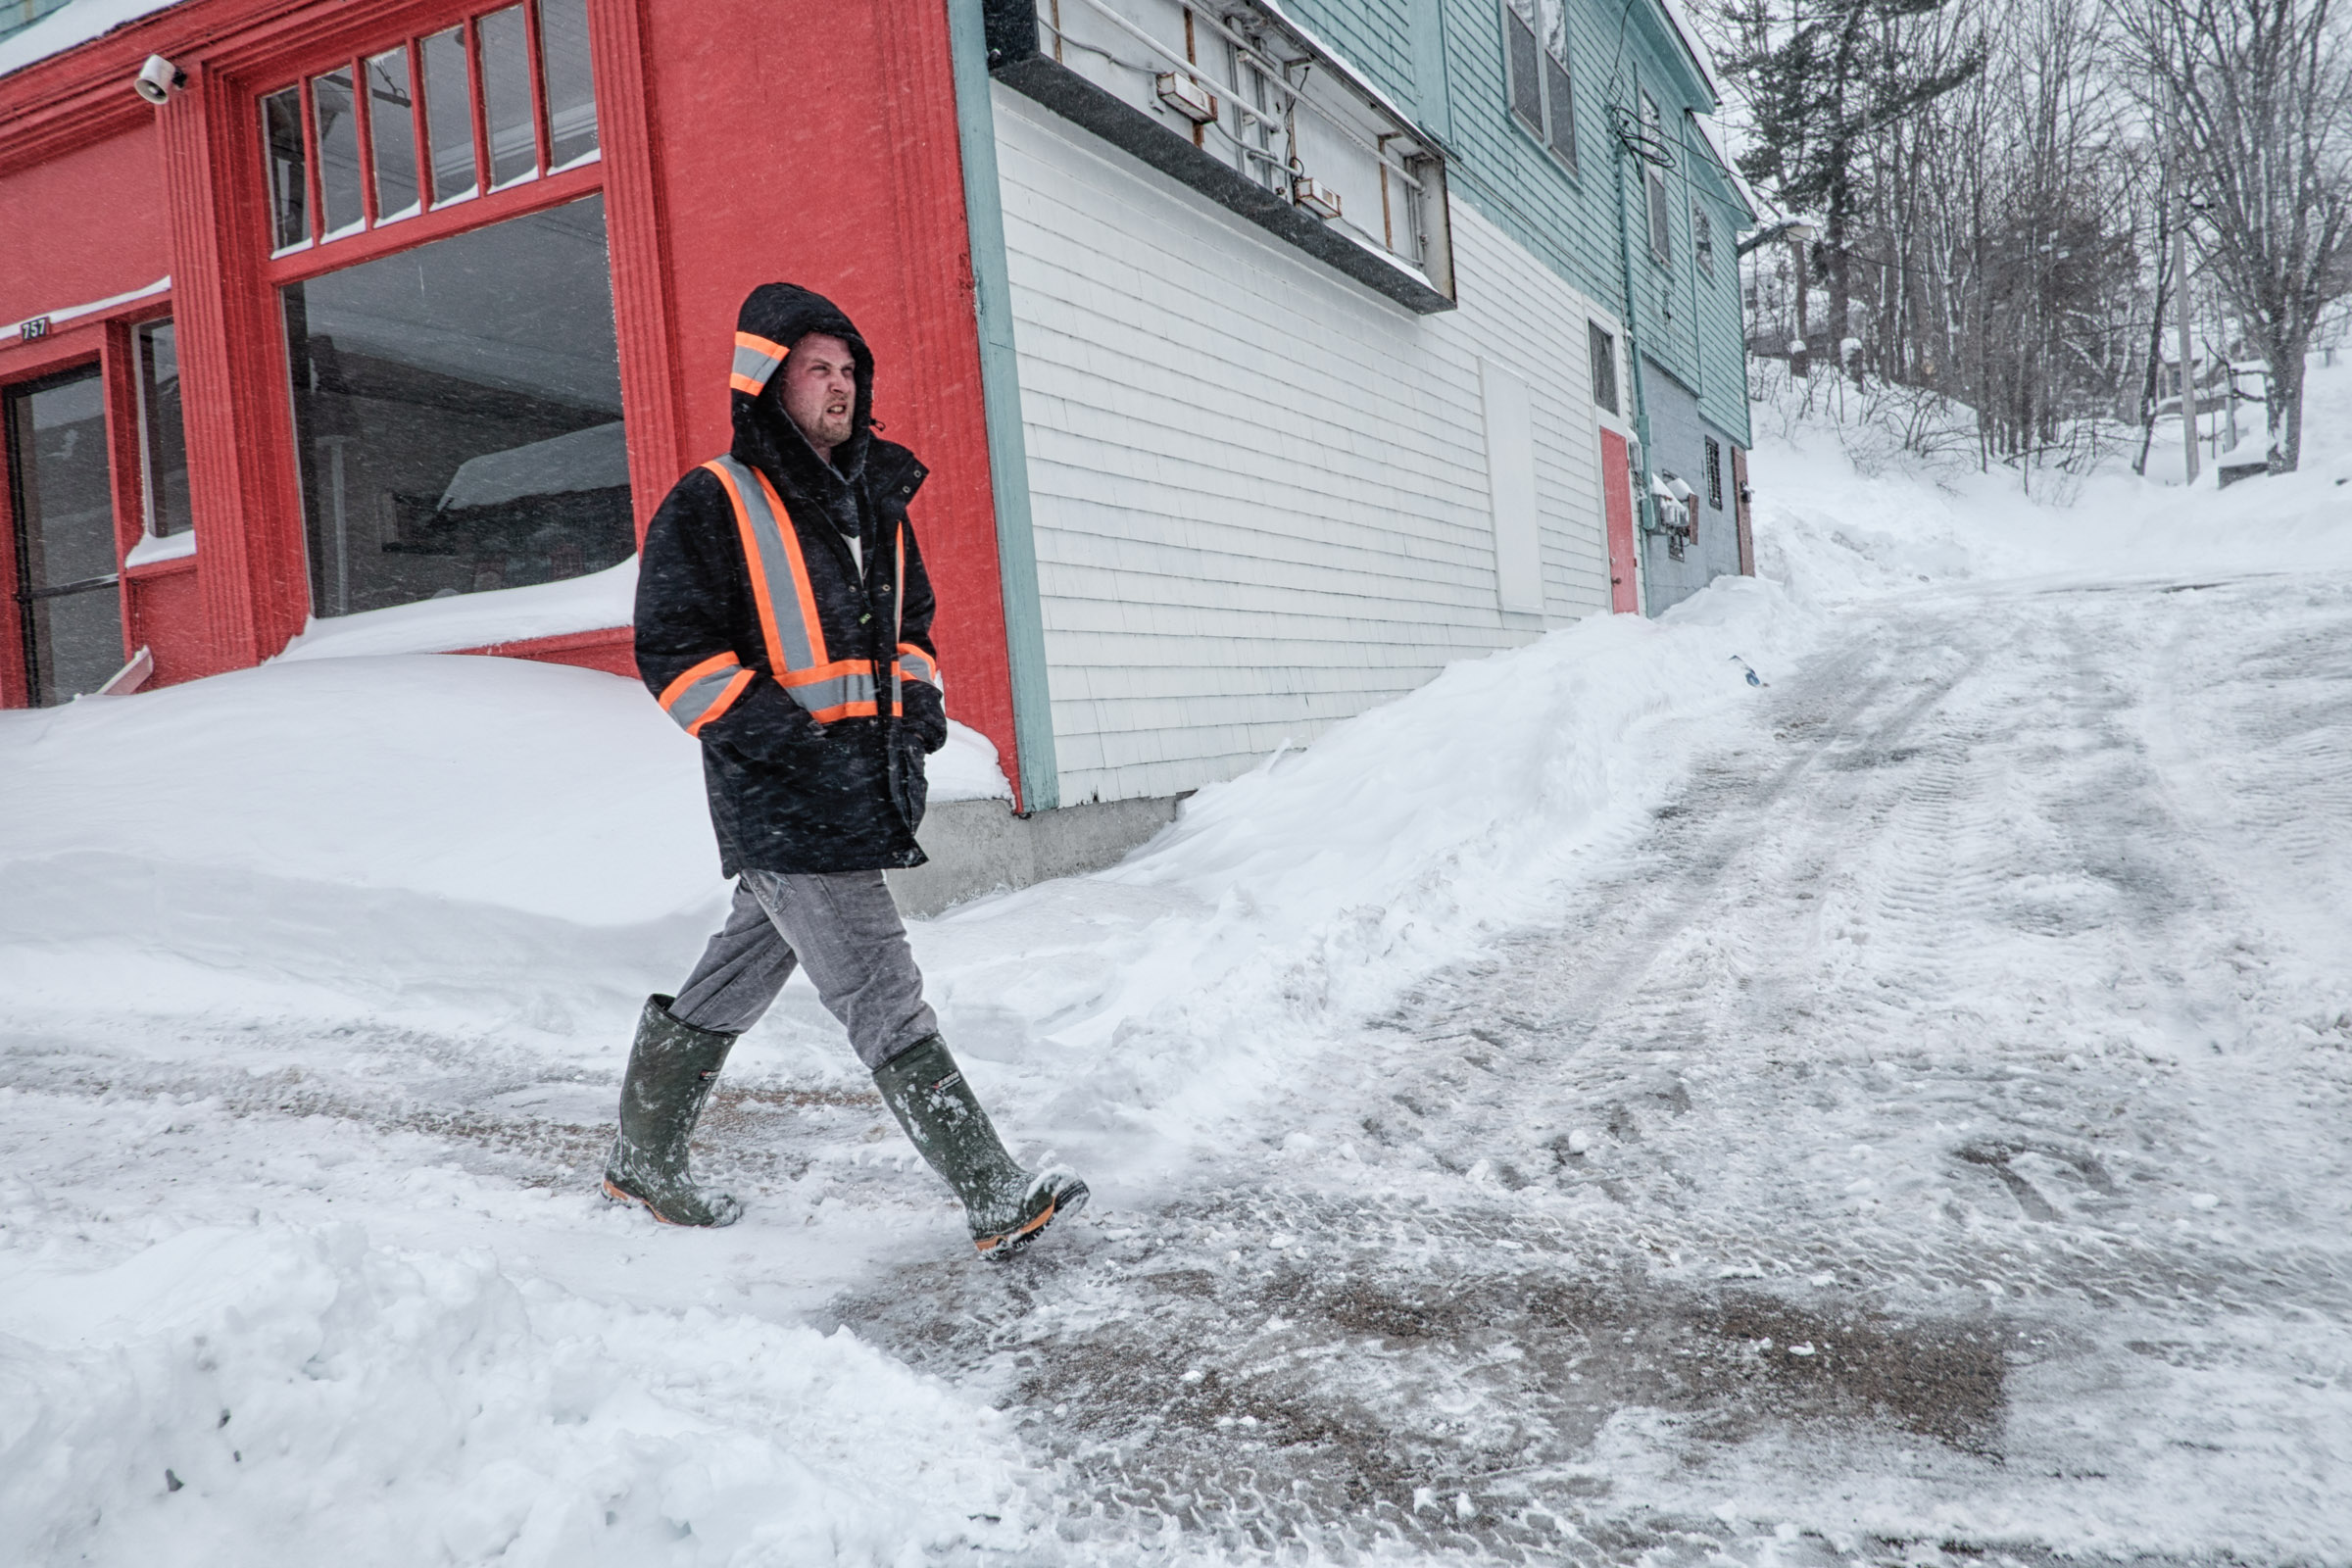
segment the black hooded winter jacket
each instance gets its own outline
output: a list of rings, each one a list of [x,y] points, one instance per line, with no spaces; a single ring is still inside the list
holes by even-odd
[[[927,471],[909,451],[871,434],[873,357],[850,319],[827,299],[790,283],[757,287],[738,313],[730,456],[693,469],[676,483],[651,522],[641,554],[634,643],[641,678],[674,719],[702,741],[708,799],[726,875],[754,868],[794,874],[915,866],[926,858],[914,840],[925,804],[924,755],[943,746],[948,731],[931,634],[934,599],[906,510]],[[852,347],[858,388],[851,436],[826,463],[782,411],[777,378],[785,352],[809,331],[839,336]],[[844,530],[855,530],[864,563],[860,573]],[[764,489],[770,487],[784,514],[772,522]]]

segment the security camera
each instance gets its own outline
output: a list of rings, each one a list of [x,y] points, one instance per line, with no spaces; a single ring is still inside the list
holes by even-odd
[[[150,103],[159,106],[167,102],[172,90],[185,87],[188,78],[185,72],[159,54],[150,54],[131,84],[138,95]]]

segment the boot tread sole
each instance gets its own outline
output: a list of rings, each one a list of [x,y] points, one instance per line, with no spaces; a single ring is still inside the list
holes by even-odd
[[[1082,1182],[1050,1201],[1042,1211],[1011,1232],[975,1239],[976,1250],[983,1257],[993,1260],[1005,1258],[1023,1250],[1056,1217],[1063,1214],[1074,1214],[1084,1207],[1090,1193]]]

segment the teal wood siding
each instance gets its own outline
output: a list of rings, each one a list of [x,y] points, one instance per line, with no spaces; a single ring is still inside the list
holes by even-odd
[[[1349,59],[1383,91],[1416,114],[1449,151],[1449,197],[1486,217],[1577,289],[1616,310],[1644,356],[1696,395],[1705,419],[1743,446],[1748,442],[1744,342],[1735,245],[1746,221],[1735,191],[1686,114],[1713,109],[1710,93],[1654,0],[1563,0],[1574,93],[1578,164],[1573,173],[1510,114],[1500,0],[1278,0],[1283,10]],[[1652,260],[1642,164],[1622,150],[1609,110],[1612,100],[1638,110],[1642,90],[1656,100],[1677,165],[1665,174],[1672,258],[1663,268]],[[1691,216],[1692,201],[1705,202],[1715,226],[1712,275],[1695,265]],[[1465,273],[1458,289],[1475,290],[1487,281]]]
[[[1703,207],[1712,219],[1714,258],[1711,272],[1697,268],[1693,249],[1688,277],[1697,341],[1701,413],[1709,422],[1743,448],[1752,445],[1748,412],[1743,303],[1740,293],[1737,239],[1752,222],[1701,132],[1688,126],[1682,214],[1689,225],[1692,207]]]
[[[1318,0],[1311,4],[1275,0],[1279,11],[1314,34],[1404,109],[1420,109],[1414,60],[1413,29],[1418,0]]]

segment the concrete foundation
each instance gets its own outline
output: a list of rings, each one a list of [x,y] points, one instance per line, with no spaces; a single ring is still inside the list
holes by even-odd
[[[1019,818],[1003,800],[951,802],[929,809],[917,839],[931,860],[924,866],[886,873],[903,915],[923,917],[983,894],[1109,866],[1174,820],[1182,795],[1073,806]]]

